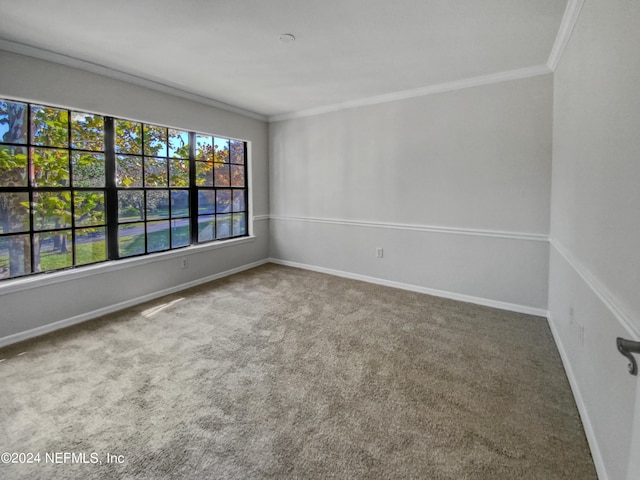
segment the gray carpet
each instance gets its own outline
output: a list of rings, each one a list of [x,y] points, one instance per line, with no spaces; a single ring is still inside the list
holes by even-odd
[[[597,478],[571,392],[545,319],[269,264],[31,341],[0,350],[0,452],[40,452],[40,464],[0,464],[0,479],[325,479],[421,479],[444,480],[483,479],[589,480]],[[118,456],[107,464],[107,453]]]

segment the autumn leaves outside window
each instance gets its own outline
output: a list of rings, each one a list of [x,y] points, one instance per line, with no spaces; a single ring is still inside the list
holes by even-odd
[[[194,244],[247,235],[246,143],[241,141],[93,114],[0,99],[0,278],[7,278],[173,249]]]

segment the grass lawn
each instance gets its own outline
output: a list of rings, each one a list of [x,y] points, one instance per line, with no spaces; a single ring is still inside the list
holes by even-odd
[[[172,237],[170,241],[170,229],[166,229],[152,232],[147,235],[147,252],[153,252],[169,250],[172,242],[174,247],[190,245],[190,226],[184,225],[171,230]],[[76,265],[84,265],[107,260],[106,239],[97,240],[76,244]],[[40,259],[40,271],[50,271],[74,266],[71,250],[65,254],[55,251],[41,252]],[[126,257],[145,253],[145,234],[139,234],[120,237],[120,257]],[[0,256],[0,268],[9,267],[9,261],[8,254]],[[207,225],[201,225],[199,230],[206,229]]]
[[[106,260],[106,240],[100,240],[91,242],[76,244],[76,265],[82,265]],[[70,251],[68,253],[50,252],[42,253],[40,262],[42,271],[59,269],[72,266],[72,255]],[[125,257],[144,253],[144,234],[120,237],[120,256]],[[169,250],[169,229],[150,233],[147,238],[147,247],[149,252]],[[186,246],[190,241],[188,225],[174,229],[173,234],[173,245]]]

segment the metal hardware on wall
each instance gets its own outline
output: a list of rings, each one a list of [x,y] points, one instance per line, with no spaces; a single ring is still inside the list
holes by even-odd
[[[629,373],[632,375],[637,375],[638,369],[636,361],[632,353],[636,353],[640,354],[640,342],[625,339],[618,337],[617,340],[617,347],[621,354],[628,358],[629,362],[628,367]]]

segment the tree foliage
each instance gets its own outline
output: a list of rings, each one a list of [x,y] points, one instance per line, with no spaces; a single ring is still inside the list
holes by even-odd
[[[0,145],[0,187],[27,187],[29,177],[34,188],[56,188],[48,191],[34,191],[32,203],[26,192],[6,192],[0,195],[0,231],[5,233],[29,231],[29,216],[33,217],[33,227],[38,233],[33,236],[34,246],[28,234],[8,237],[5,241],[9,256],[8,275],[17,276],[31,271],[31,257],[23,252],[33,251],[33,271],[40,271],[42,249],[45,244],[52,246],[52,251],[63,255],[69,253],[70,231],[64,229],[71,228],[73,216],[77,226],[86,226],[84,233],[90,233],[92,226],[105,224],[104,191],[72,191],[72,188],[104,187],[104,118],[98,115],[72,112],[70,119],[68,110],[33,105],[28,120],[26,105],[18,102],[0,102],[0,130],[3,134],[1,140],[8,144],[31,144],[29,148],[16,145]],[[31,127],[31,139],[26,138],[29,123]]]
[[[71,261],[71,243],[74,238],[83,238],[86,244],[94,233],[104,240],[96,258],[105,258],[106,207],[105,120],[103,116],[57,108],[0,100],[0,224],[0,276],[18,276],[42,269],[43,256],[50,255],[60,257],[56,267],[69,265]],[[189,216],[190,159],[190,134],[186,131],[114,118],[115,177],[118,199],[118,222],[132,226],[141,221],[152,222],[154,227],[168,228],[171,207],[171,218]],[[245,187],[244,142],[197,134],[194,146],[196,187],[204,187],[200,192],[214,208],[209,214],[232,211],[238,200],[230,187]],[[93,255],[88,247],[81,249],[75,244],[76,263],[90,263]],[[178,245],[188,244],[188,220],[175,239]],[[160,247],[169,238],[164,231],[151,232],[158,238],[163,238]],[[228,187],[229,190],[206,190],[206,187]],[[149,243],[151,249],[158,248],[155,240]]]

